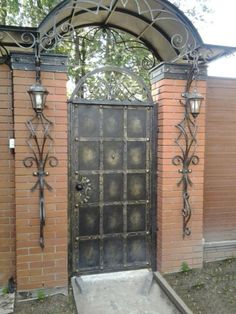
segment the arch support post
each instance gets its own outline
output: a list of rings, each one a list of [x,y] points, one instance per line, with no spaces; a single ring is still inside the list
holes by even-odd
[[[157,167],[158,171],[157,180],[157,224],[158,228],[157,237],[157,270],[164,272],[169,272],[180,271],[182,262],[187,262],[188,266],[193,268],[202,266],[203,256],[203,192],[204,170],[205,128],[205,103],[203,102],[200,114],[195,122],[197,129],[197,133],[193,135],[197,144],[193,155],[200,159],[196,165],[193,164],[188,166],[188,178],[192,184],[188,184],[188,200],[191,211],[191,213],[187,228],[191,228],[191,234],[183,237],[183,232],[186,220],[184,216],[186,208],[183,203],[185,190],[183,188],[186,184],[179,184],[183,179],[183,169],[182,165],[174,163],[175,158],[179,156],[188,162],[186,153],[190,153],[186,150],[186,140],[191,142],[188,125],[188,118],[186,121],[186,103],[183,97],[185,91],[189,73],[191,69],[191,65],[187,64],[173,64],[163,63],[152,70],[151,75],[153,97],[158,109],[158,146]],[[206,99],[206,80],[207,74],[205,65],[199,68],[199,74],[197,84],[198,92]],[[186,137],[180,135],[180,126],[183,120],[183,132],[186,128]]]
[[[67,211],[68,203],[67,196],[68,192],[67,183],[67,101],[66,90],[67,76],[66,57],[53,55],[42,55],[41,64],[41,75],[42,83],[50,91],[44,110],[45,114],[53,124],[52,132],[45,132],[47,125],[42,118],[43,128],[39,125],[34,129],[30,128],[34,141],[31,148],[26,144],[29,137],[29,131],[27,121],[32,118],[34,113],[27,90],[35,81],[35,54],[26,54],[15,53],[10,56],[13,75],[14,120],[15,140],[15,189],[16,225],[16,279],[18,292],[58,287],[66,288],[68,279],[67,260],[68,253],[67,248]],[[44,228],[44,251],[39,245],[40,218],[38,193],[32,187],[38,185],[38,176],[34,167],[25,167],[23,161],[29,156],[35,156],[38,142],[40,156],[43,157],[43,149],[46,135],[51,135],[54,141],[50,149],[51,154],[57,158],[59,162],[57,167],[51,168],[47,176],[47,184],[53,187],[52,191],[44,189],[45,214],[46,222]],[[39,138],[36,135],[36,130],[39,134]]]

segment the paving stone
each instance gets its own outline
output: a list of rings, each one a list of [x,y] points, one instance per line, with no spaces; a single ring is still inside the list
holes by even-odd
[[[0,314],[9,314],[14,312],[14,311],[15,293],[6,294],[0,293]]]
[[[82,289],[78,285],[78,280],[72,278],[72,285],[77,308],[79,314],[122,314],[126,313],[133,314],[178,314],[180,313],[168,298],[156,282],[157,281],[152,280],[152,272],[145,270],[140,270],[136,271],[130,271],[105,274],[82,276],[79,281],[83,285]]]

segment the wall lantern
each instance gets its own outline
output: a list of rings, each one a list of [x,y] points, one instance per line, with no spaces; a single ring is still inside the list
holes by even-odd
[[[39,245],[43,249],[45,245],[44,236],[44,228],[46,223],[45,202],[45,189],[52,191],[52,187],[47,183],[46,177],[50,175],[45,166],[56,167],[58,163],[57,158],[51,155],[51,151],[53,139],[50,133],[53,123],[45,116],[43,112],[45,105],[47,96],[49,93],[47,89],[41,84],[40,73],[41,75],[40,64],[40,53],[38,49],[36,49],[36,58],[35,62],[36,72],[36,82],[29,88],[28,93],[30,97],[32,106],[35,112],[34,116],[25,123],[29,131],[29,136],[27,140],[27,144],[31,150],[31,155],[23,160],[24,167],[30,168],[36,166],[36,171],[33,172],[33,176],[38,178],[31,189],[31,193],[38,189],[39,193],[39,197],[38,201],[39,209],[40,226]]]
[[[193,117],[193,118],[197,118],[200,112],[202,102],[204,98],[200,93],[198,93],[196,89],[192,92],[190,92],[182,94],[183,97],[186,98],[186,104],[189,108],[189,111]]]
[[[29,93],[33,109],[34,109],[37,114],[38,114],[42,113],[45,105],[47,96],[49,93],[47,89],[39,82],[37,82],[29,88],[28,93]]]
[[[204,98],[197,90],[196,85],[199,72],[198,63],[199,59],[199,55],[197,51],[191,55],[191,61],[192,65],[189,69],[187,78],[185,91],[181,96],[185,99],[180,101],[184,108],[184,115],[180,122],[175,127],[180,131],[175,141],[180,150],[179,154],[173,157],[172,162],[175,166],[180,166],[181,168],[177,171],[182,175],[178,183],[178,186],[182,186],[182,192],[183,206],[181,210],[183,218],[183,238],[191,235],[191,229],[189,225],[192,213],[189,189],[192,185],[191,176],[192,170],[190,167],[199,163],[199,158],[196,153],[198,127],[196,120],[200,112],[202,102]],[[190,92],[193,81],[195,83],[195,87]]]

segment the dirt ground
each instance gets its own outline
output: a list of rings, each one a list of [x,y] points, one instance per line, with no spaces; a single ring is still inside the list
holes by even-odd
[[[236,314],[236,259],[231,258],[223,261],[211,263],[206,263],[203,268],[204,269],[191,270],[175,274],[165,275],[165,279],[169,282],[172,287],[195,314]]]
[[[188,267],[183,267],[183,271],[179,273],[164,275],[165,278],[193,312],[195,314],[236,314],[236,259],[231,258],[224,261],[204,264],[203,269],[188,270]],[[40,300],[18,303],[16,304],[14,314],[77,314],[73,297],[70,292],[69,296],[57,295]]]
[[[71,314],[77,314],[76,308],[74,302],[73,295],[72,297],[71,293],[67,296],[60,294],[48,297],[42,300],[38,300],[25,302],[16,303],[14,313],[17,314]]]

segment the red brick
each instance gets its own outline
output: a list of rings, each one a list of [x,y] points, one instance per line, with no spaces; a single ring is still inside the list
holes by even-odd
[[[26,140],[29,135],[29,131],[24,123],[35,115],[31,107],[29,97],[26,91],[34,82],[35,74],[34,72],[14,70],[15,114],[15,136],[16,140],[15,159],[16,204],[16,209],[17,215],[16,219],[17,267],[17,277],[18,289],[24,290],[43,287],[56,287],[58,282],[62,285],[67,285],[67,266],[63,261],[67,259],[67,247],[65,248],[67,241],[67,183],[67,121],[66,86],[67,74],[59,73],[42,72],[42,84],[46,86],[50,93],[46,104],[45,115],[55,123],[52,128],[51,135],[55,140],[53,144],[52,155],[57,153],[57,146],[59,163],[58,167],[52,168],[47,165],[47,170],[51,174],[47,179],[48,183],[52,185],[53,192],[45,191],[46,213],[45,241],[45,248],[43,251],[39,246],[39,226],[38,191],[30,192],[37,179],[31,175],[36,169],[36,164],[31,168],[25,168],[23,164],[23,159],[31,155],[30,149],[26,146]],[[55,261],[59,261],[63,257],[62,264],[55,267]],[[48,260],[48,254],[53,254],[52,260]],[[61,251],[56,250],[56,247],[63,247]],[[59,273],[61,277],[55,280]],[[50,228],[51,223],[53,227],[52,232]],[[57,217],[59,219],[56,224]],[[64,225],[60,224],[64,221]]]
[[[182,80],[177,80],[165,79],[153,84],[153,94],[156,94],[156,98],[159,102],[158,105],[159,111],[157,124],[160,126],[158,137],[158,158],[157,162],[158,166],[158,216],[157,222],[158,226],[157,241],[157,253],[158,257],[157,266],[159,271],[167,272],[179,270],[181,264],[184,260],[188,261],[190,265],[195,267],[201,265],[202,261],[202,246],[199,246],[199,242],[194,243],[192,239],[202,239],[203,184],[204,156],[204,149],[200,148],[205,146],[205,132],[204,109],[203,109],[199,120],[198,147],[196,154],[201,158],[201,162],[197,166],[191,165],[192,173],[190,176],[194,184],[190,191],[190,202],[194,210],[190,224],[192,227],[194,236],[182,238],[182,222],[183,220],[181,210],[183,205],[182,194],[182,186],[178,187],[177,183],[181,178],[181,174],[178,173],[178,169],[181,169],[181,165],[177,167],[172,164],[172,158],[180,152],[174,141],[178,137],[179,132],[175,125],[183,119],[184,109],[180,102],[182,93],[184,89],[186,82]],[[206,86],[206,82],[198,82],[201,89],[201,93],[205,94]],[[193,254],[193,251],[196,246],[198,250],[197,255]],[[196,208],[199,208],[199,215],[196,215]]]

